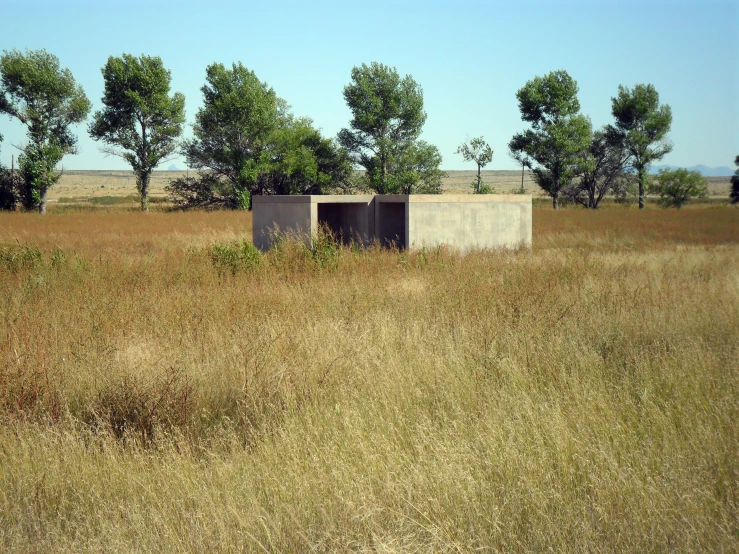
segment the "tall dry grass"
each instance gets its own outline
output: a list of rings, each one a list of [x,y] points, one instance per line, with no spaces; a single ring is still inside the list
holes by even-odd
[[[412,551],[737,551],[739,547],[739,235],[739,211],[726,208],[681,210],[534,211],[534,250],[486,252],[352,250],[324,240],[311,250],[290,242],[262,257],[249,247],[250,215],[233,213],[151,214],[83,213],[41,217],[21,214],[0,215],[0,548],[10,552],[191,551],[195,552]]]

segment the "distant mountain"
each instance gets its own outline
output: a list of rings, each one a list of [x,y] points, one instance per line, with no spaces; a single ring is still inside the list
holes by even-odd
[[[700,172],[704,177],[728,177],[733,175],[734,171],[728,167],[724,166],[713,168],[708,167],[704,165],[697,165],[695,166],[687,167],[688,170],[692,170]],[[662,169],[668,169],[673,170],[678,168],[678,166],[668,165],[657,165],[650,168],[650,173],[655,174]]]
[[[168,168],[168,171],[179,171],[179,169],[175,164],[171,164]]]

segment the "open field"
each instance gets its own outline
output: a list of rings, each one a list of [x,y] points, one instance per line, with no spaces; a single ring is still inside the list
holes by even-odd
[[[56,185],[49,190],[48,197],[50,201],[76,201],[108,197],[124,197],[137,195],[134,175],[129,171],[84,171],[66,170]],[[483,182],[492,185],[498,193],[509,193],[521,187],[521,171],[482,171]],[[444,191],[454,193],[472,192],[471,184],[476,178],[476,171],[447,171],[448,176],[443,179]],[[155,171],[152,176],[151,187],[151,195],[155,198],[166,198],[165,188],[171,180],[186,175],[185,171]],[[730,177],[708,177],[709,196],[714,197],[728,198],[730,187]],[[528,193],[538,195],[543,194],[526,172],[524,178],[524,185]],[[131,197],[131,204],[133,205],[138,201]]]
[[[324,240],[312,250],[290,243],[264,256],[250,250],[251,213],[130,213],[115,207],[70,213],[0,214],[0,550],[4,552],[663,552],[738,552],[739,540],[739,209],[702,205],[679,210],[611,208],[597,211],[534,209],[533,250],[485,252],[352,250]]]

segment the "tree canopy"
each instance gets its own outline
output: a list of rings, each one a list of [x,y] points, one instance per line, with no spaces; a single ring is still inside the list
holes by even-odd
[[[96,112],[88,130],[92,138],[110,145],[103,151],[123,158],[130,164],[134,172],[143,210],[148,210],[148,192],[150,176],[155,167],[167,159],[175,152],[178,145],[177,139],[182,133],[185,120],[185,98],[179,91],[169,96],[171,76],[169,71],[165,69],[161,58],[142,55],[138,57],[125,53],[120,57],[110,57],[102,70],[104,81],[103,110]]]
[[[566,71],[559,70],[542,77],[536,77],[516,92],[522,120],[531,124],[531,128],[515,135],[508,144],[512,157],[520,161],[526,160],[533,172],[536,182],[553,198],[553,207],[557,210],[560,191],[571,183],[578,172],[583,153],[589,145],[592,129],[589,119],[579,113],[580,105],[577,97],[578,87],[576,81],[569,76]]]
[[[670,105],[660,105],[658,93],[653,85],[636,84],[632,89],[620,85],[617,96],[612,98],[612,112],[616,124],[611,127],[611,131],[621,136],[625,146],[630,154],[629,162],[638,175],[639,187],[639,208],[644,209],[645,187],[649,165],[672,151],[672,144],[666,137],[671,128],[672,116]]]
[[[290,113],[288,103],[276,96],[275,91],[239,62],[229,68],[215,62],[206,69],[206,83],[203,89],[203,107],[198,110],[193,130],[194,138],[185,143],[182,151],[189,165],[201,172],[197,178],[175,180],[170,187],[171,194],[183,206],[220,206],[248,209],[253,194],[316,194],[341,184],[349,179],[351,167],[347,154],[331,140],[323,137],[308,118],[296,118]]]
[[[45,212],[47,190],[58,180],[59,175],[55,173],[56,166],[65,155],[76,153],[77,138],[69,127],[85,120],[92,106],[81,86],[76,83],[69,69],[61,68],[57,57],[43,50],[28,50],[24,52],[13,50],[0,56],[0,113],[5,113],[19,120],[27,129],[28,144],[24,148],[19,160],[20,169],[24,178],[21,193],[21,199],[26,209],[38,208],[41,214]]]
[[[388,193],[441,190],[437,181],[441,156],[435,146],[424,143],[415,144],[421,133],[426,117],[423,107],[423,91],[409,74],[401,78],[396,69],[373,61],[369,66],[365,64],[353,68],[351,74],[352,82],[345,87],[343,92],[346,102],[352,113],[350,128],[343,128],[338,135],[339,142],[352,155],[354,163],[365,168],[368,187],[380,194]]]

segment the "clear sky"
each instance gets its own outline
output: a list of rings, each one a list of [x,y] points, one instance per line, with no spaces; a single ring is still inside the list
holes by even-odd
[[[512,135],[523,128],[514,93],[534,76],[563,68],[579,83],[581,109],[597,128],[611,121],[611,100],[620,84],[652,83],[673,112],[671,138],[675,149],[660,164],[731,166],[739,150],[739,0],[667,1],[662,0],[546,1],[282,1],[220,1],[0,0],[0,50],[46,49],[70,69],[93,103],[93,110],[100,109],[103,84],[100,70],[109,56],[125,53],[159,55],[172,75],[172,90],[185,93],[188,130],[201,103],[206,65],[241,61],[291,105],[296,115],[310,117],[325,135],[333,136],[350,121],[350,113],[341,94],[353,66],[375,61],[396,67],[401,75],[410,74],[423,88],[427,119],[422,138],[439,147],[445,169],[475,169],[454,152],[462,141],[482,134],[496,152],[488,169],[516,169],[506,146]],[[80,153],[62,160],[66,169],[127,169],[123,161],[100,153],[98,144],[87,137],[85,124],[77,129]],[[16,145],[24,142],[24,128],[4,115],[0,117],[0,133],[5,134],[0,161],[8,167]],[[184,170],[181,157],[159,168],[166,169],[172,162]]]

